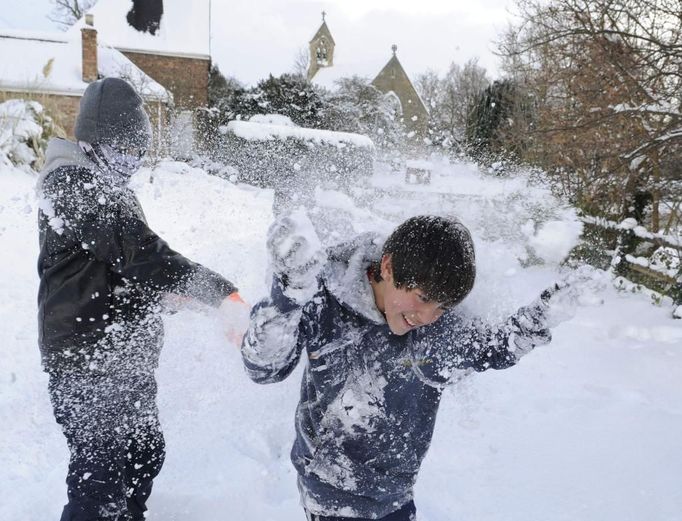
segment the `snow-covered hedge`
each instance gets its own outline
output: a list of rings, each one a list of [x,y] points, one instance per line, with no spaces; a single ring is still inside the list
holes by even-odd
[[[44,158],[44,154],[48,139],[55,133],[55,125],[51,117],[47,115],[40,103],[21,99],[11,99],[0,104],[0,166],[13,165],[24,169],[39,168]]]
[[[237,169],[239,180],[264,187],[286,188],[296,190],[303,185],[307,187],[316,185],[322,181],[332,181],[342,185],[360,177],[372,175],[375,150],[372,140],[363,135],[343,132],[336,132],[298,127],[286,118],[271,116],[260,116],[249,121],[233,121],[221,129],[222,138],[220,146],[213,151],[218,160]]]
[[[248,121],[232,121],[225,127],[225,132],[250,141],[265,142],[277,140],[298,140],[317,145],[328,145],[341,149],[349,146],[374,151],[374,145],[369,137],[359,134],[298,127],[291,122],[290,118],[276,115],[268,115],[264,116],[254,116]],[[273,119],[277,116],[281,119]]]

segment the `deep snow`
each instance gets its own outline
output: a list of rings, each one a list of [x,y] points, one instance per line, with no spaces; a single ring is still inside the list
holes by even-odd
[[[421,521],[593,520],[597,521],[682,520],[682,447],[682,324],[670,318],[670,309],[652,306],[643,295],[616,292],[604,274],[582,298],[575,317],[554,330],[554,342],[525,357],[518,367],[471,376],[445,394],[431,450],[423,466],[415,493]],[[237,347],[225,342],[217,314],[193,306],[167,318],[167,339],[159,371],[161,415],[169,451],[150,503],[150,521],[304,520],[288,455],[293,437],[293,414],[298,395],[300,370],[280,385],[258,386],[245,377]],[[481,176],[471,164],[437,164],[431,186],[405,186],[400,175],[382,171],[354,195],[366,205],[360,208],[351,198],[329,190],[318,191],[317,218],[338,230],[323,236],[330,243],[351,229],[388,231],[408,215],[452,209],[473,229],[480,275],[466,306],[492,320],[531,300],[559,274],[556,263],[575,241],[580,226],[571,209],[563,208],[542,188],[529,186],[524,178],[504,179]],[[35,177],[7,166],[0,168],[0,295],[0,492],[0,520],[41,521],[58,518],[65,499],[64,479],[68,455],[65,442],[52,416],[36,343],[37,243]],[[160,163],[150,184],[147,169],[132,180],[153,229],[186,255],[223,273],[239,285],[242,295],[252,303],[266,292],[265,232],[271,221],[272,192],[230,183],[179,163]]]

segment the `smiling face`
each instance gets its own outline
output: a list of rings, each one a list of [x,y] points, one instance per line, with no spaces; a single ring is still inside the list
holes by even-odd
[[[381,273],[382,281],[373,284],[376,305],[384,314],[390,330],[397,335],[403,335],[415,328],[433,323],[442,316],[445,310],[442,304],[429,300],[425,294],[418,288],[413,289],[399,288],[395,287],[393,276],[393,272],[390,255],[385,255],[381,262]]]

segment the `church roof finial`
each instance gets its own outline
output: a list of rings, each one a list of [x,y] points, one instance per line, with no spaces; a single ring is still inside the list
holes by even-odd
[[[323,24],[326,20],[326,13],[327,15],[326,11],[323,10],[322,13],[322,18]]]
[[[391,48],[393,53],[393,56],[396,56],[397,49],[397,45],[395,44],[393,44]]]

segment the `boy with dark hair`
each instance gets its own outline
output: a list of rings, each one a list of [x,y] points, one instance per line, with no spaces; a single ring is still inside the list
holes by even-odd
[[[148,227],[139,202],[127,183],[139,167],[151,140],[151,127],[141,98],[128,83],[113,77],[90,83],[83,96],[75,127],[76,143],[56,138],[49,143],[45,166],[37,185],[40,196],[39,231],[40,237],[38,315],[39,339],[43,366],[49,377],[49,391],[55,416],[66,437],[71,456],[67,476],[68,500],[61,517],[61,521],[142,521],[154,478],[159,473],[164,459],[164,441],[158,418],[154,372],[158,364],[164,329],[159,313],[161,297],[168,293],[179,294],[217,307],[237,295],[235,287],[220,275],[180,255]]]
[[[412,494],[418,471],[430,443],[443,387],[471,370],[501,369],[511,366],[534,347],[551,340],[545,317],[552,291],[545,292],[535,304],[521,309],[499,328],[470,321],[459,315],[455,306],[471,291],[475,277],[474,244],[467,228],[454,218],[431,216],[414,217],[401,224],[385,242],[372,234],[364,234],[349,243],[327,251],[327,262],[313,243],[309,220],[291,215],[272,225],[268,243],[273,272],[271,295],[253,308],[250,327],[243,341],[242,354],[248,375],[258,383],[274,383],[287,377],[297,365],[303,352],[307,360],[295,419],[296,437],[291,454],[306,515],[312,521],[363,520],[409,521],[417,518]]]

